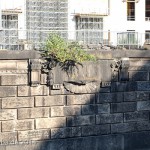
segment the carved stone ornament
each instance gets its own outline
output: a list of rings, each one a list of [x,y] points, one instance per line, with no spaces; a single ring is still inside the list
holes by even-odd
[[[115,60],[114,60],[112,64],[110,66],[112,69],[112,80],[116,78],[120,69],[121,69],[122,61],[117,59]]]
[[[117,79],[119,74],[119,81],[128,81],[128,69],[130,65],[129,60],[129,58],[123,58],[120,60],[113,60],[115,61],[111,64],[112,72],[112,80],[116,78],[117,76]]]
[[[81,93],[89,93],[98,92],[96,91],[100,88],[98,88],[100,84],[100,82],[94,81],[67,81],[69,82],[64,82],[64,88],[68,91],[72,93],[78,94]]]

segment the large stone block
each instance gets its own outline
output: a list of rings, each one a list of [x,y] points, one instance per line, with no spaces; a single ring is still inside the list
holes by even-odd
[[[50,130],[33,130],[29,131],[18,131],[18,141],[23,141],[38,140],[45,140],[50,139]]]
[[[39,107],[37,108],[22,108],[18,109],[18,119],[34,118],[50,117],[48,116],[50,116],[49,113],[49,108],[45,107]]]
[[[149,93],[147,92],[124,92],[124,101],[138,101],[149,100]]]
[[[150,91],[150,82],[146,81],[148,82],[144,81],[146,82],[142,81],[144,82],[140,81],[142,82],[137,82],[137,90],[140,91]]]
[[[0,97],[5,97],[16,96],[17,94],[17,87],[13,86],[14,87],[8,86],[0,86]]]
[[[0,109],[0,121],[9,120],[13,120],[17,118],[17,109]]]
[[[34,128],[34,120],[12,120],[10,121],[6,121],[4,122],[3,120],[2,125],[2,132],[16,131],[27,130],[33,130]]]
[[[41,82],[41,84],[47,84],[47,74],[41,74],[40,78]]]
[[[139,71],[141,72],[137,71],[133,71],[131,72],[130,70],[129,75],[129,80],[132,81],[148,81],[149,79],[149,73],[147,72],[143,72]]]
[[[82,129],[82,136],[86,136],[97,135],[109,134],[110,132],[110,125],[106,124],[108,125],[101,125],[87,126],[83,126]]]
[[[54,116],[70,116],[77,115],[81,115],[81,106],[63,106],[65,107],[61,106],[53,106],[55,107],[51,107],[51,114],[52,118]]]
[[[18,96],[31,96],[30,86],[18,86]]]
[[[101,93],[97,94],[96,98],[96,102],[98,103],[102,103],[117,102],[122,102],[123,100],[123,93]]]
[[[147,101],[138,101],[137,104],[137,109],[138,111],[145,110],[150,110],[150,101],[149,100]]]
[[[112,82],[111,91],[112,92],[123,92],[136,91],[137,89],[137,82],[135,81],[131,81],[129,82]]]
[[[124,113],[124,118],[125,122],[134,121],[140,121],[145,120],[149,120],[149,112],[148,111],[144,111],[142,112],[134,112]]]
[[[36,87],[24,86],[18,86],[18,96],[36,96],[49,95],[49,87],[48,87],[44,85],[40,85]]]
[[[111,133],[120,133],[131,132],[136,131],[136,123],[130,122],[132,123],[127,123],[113,124],[111,126]]]
[[[114,114],[101,114],[96,116],[96,124],[100,124],[113,123],[118,123],[123,122],[123,114],[120,113],[116,114],[118,113]]]
[[[75,105],[90,104],[94,104],[95,102],[95,95],[93,94],[86,94],[82,95],[68,95],[67,98],[67,105]]]
[[[149,150],[150,148],[150,141],[149,143],[150,136],[150,132],[148,131],[144,132],[142,132],[128,133],[124,134],[124,150]]]
[[[3,133],[4,132],[0,133],[0,146],[3,145],[8,145],[14,142],[15,141],[17,141],[17,132],[7,132]]]
[[[65,96],[61,95],[56,95],[58,96],[36,96],[35,99],[35,106],[38,106],[36,107],[41,106],[53,106],[57,105],[58,106],[65,105],[66,104],[65,100]]]
[[[65,127],[66,125],[66,118],[64,117],[57,117],[55,118],[40,118],[36,119],[36,129],[52,128]]]
[[[0,79],[1,81],[1,85],[27,85],[28,83],[28,76],[29,75],[25,74],[16,75],[18,74],[14,75],[2,75]]]
[[[69,127],[73,126],[88,125],[94,125],[95,123],[95,116],[93,115],[89,115],[85,116],[81,116],[67,117],[67,126],[71,126]]]
[[[105,104],[107,103],[103,104],[100,104],[96,105],[97,109],[97,114],[105,113],[109,113],[110,111],[110,104]]]
[[[137,106],[136,102],[124,102],[122,103],[115,103],[111,104],[111,112],[115,113],[120,112],[129,112],[136,111],[137,110]]]
[[[150,125],[149,121],[139,121],[141,122],[137,122],[136,127],[137,125],[136,129],[137,127],[137,131],[145,131],[150,130]]]
[[[51,138],[54,139],[61,138],[76,137],[80,137],[81,135],[81,127],[69,127],[65,128],[59,128],[51,129]]]
[[[10,97],[8,98],[3,98],[2,101],[2,108],[14,108],[29,107],[33,107],[34,105],[34,97]]]
[[[4,60],[0,60],[0,70],[7,70],[9,73],[9,70],[16,70],[14,71],[19,70],[28,70],[28,61],[26,60],[6,60],[8,61]]]
[[[82,105],[82,115],[90,115],[98,113],[97,112],[96,105]]]
[[[42,86],[32,87],[31,88],[31,94],[32,96],[45,95],[49,95],[49,87],[48,87],[44,85],[40,85]]]

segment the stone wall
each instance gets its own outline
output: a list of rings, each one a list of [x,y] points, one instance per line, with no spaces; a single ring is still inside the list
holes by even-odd
[[[58,67],[58,66],[47,74],[41,71],[41,63],[40,56],[37,52],[31,51],[14,52],[8,51],[2,51],[0,58],[0,150],[61,150],[92,150],[146,150],[150,149],[150,125],[149,121],[150,99],[150,51],[131,51],[133,50],[127,51],[117,50],[115,51],[97,51],[95,52],[99,59],[98,61],[84,63],[83,67],[80,66],[76,69],[74,74],[69,76]],[[48,85],[49,77],[51,73],[51,85]]]

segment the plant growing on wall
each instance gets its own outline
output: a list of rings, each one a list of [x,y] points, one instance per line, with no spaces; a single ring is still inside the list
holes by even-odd
[[[57,64],[62,67],[61,68],[67,72],[69,71],[69,72],[78,64],[82,65],[82,62],[87,61],[95,60],[95,58],[93,55],[89,54],[84,50],[82,48],[80,44],[76,42],[69,42],[60,37],[58,34],[50,34],[48,38],[46,42],[45,43],[43,52],[42,50],[42,55],[46,60],[46,65],[48,65],[48,68],[51,69],[57,65]]]

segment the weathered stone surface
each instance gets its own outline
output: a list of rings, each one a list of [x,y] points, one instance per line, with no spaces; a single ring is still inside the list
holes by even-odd
[[[35,59],[36,58],[37,59],[41,57],[39,53],[37,51],[33,50],[29,51],[30,50],[17,51],[3,50],[1,50],[0,60],[1,59],[6,59],[5,61],[5,63],[7,59],[8,62],[9,60],[14,61],[15,59],[20,61],[21,59],[25,60],[26,58],[26,60],[31,59]]]
[[[65,102],[65,96],[61,95],[56,95],[58,96],[36,96],[35,99],[35,106],[53,106],[58,105],[56,106],[60,105],[59,106],[67,104]]]
[[[12,120],[17,118],[17,109],[0,109],[0,121],[7,120]]]
[[[149,121],[140,121],[142,122],[137,122],[136,126],[138,127],[136,127],[137,131],[143,131],[150,130],[150,125]]]
[[[51,129],[51,138],[54,139],[61,138],[76,137],[80,137],[81,135],[81,128],[79,127],[68,127],[66,128],[59,128]]]
[[[132,81],[128,82],[112,82],[111,91],[112,92],[123,92],[136,91],[137,89],[137,81]]]
[[[44,95],[44,96],[49,94],[49,88],[47,86],[43,85],[40,85],[36,87],[24,86],[18,86],[18,96],[40,96]]]
[[[1,80],[1,85],[27,85],[28,83],[28,76],[29,75],[25,74],[16,75],[18,74],[14,75],[2,75],[0,79],[1,79],[0,82]]]
[[[146,131],[147,132],[142,132],[128,133],[124,134],[124,150],[149,150],[150,148],[150,141],[149,143],[150,136],[150,132]]]
[[[82,149],[89,150],[115,150],[120,149],[118,150],[122,150],[124,149],[120,146],[123,144],[123,140],[122,136],[114,135],[112,136],[101,136],[93,137],[95,136],[89,137],[75,138],[69,139],[65,141],[57,141],[52,147],[52,143],[47,145],[49,145],[49,147],[47,148],[55,149],[59,150],[62,146],[63,148],[63,150],[67,150],[65,149],[72,150],[84,150]]]
[[[123,114],[121,113],[116,114],[118,113],[114,114],[101,114],[96,116],[96,124],[100,124],[113,123],[118,123],[123,122]]]
[[[49,108],[45,107],[40,107],[36,108],[22,108],[18,109],[18,119],[34,118],[49,117]]]
[[[42,129],[46,128],[65,127],[66,125],[66,118],[64,117],[58,117],[54,118],[40,118],[36,119],[36,129],[41,129],[44,128]]]
[[[145,110],[150,110],[150,101],[138,101],[137,104],[137,109],[138,111]]]
[[[17,141],[17,132],[9,132],[3,133],[4,132],[0,133],[0,146],[3,145],[8,145],[15,141]]]
[[[146,82],[137,82],[137,90],[140,91],[150,91],[150,82],[146,81],[148,82],[144,81]]]
[[[93,94],[85,94],[83,95],[67,95],[67,105],[75,105],[78,104],[76,105],[89,104],[94,104],[95,102],[95,95]]]
[[[134,121],[140,121],[145,120],[149,120],[149,112],[148,111],[144,111],[142,112],[134,112],[124,113],[124,118],[125,122]]]
[[[34,130],[30,131],[18,131],[18,141],[24,141],[37,140],[41,140],[50,139],[50,130]]]
[[[10,120],[12,121],[8,121],[2,122],[2,132],[11,131],[18,131],[21,130],[19,131],[24,130],[33,130],[34,128],[34,120]]]
[[[134,71],[136,72],[132,71],[132,73],[130,70],[129,75],[129,80],[132,81],[148,81],[149,79],[149,73],[147,72],[142,72]]]
[[[2,108],[14,108],[29,107],[33,107],[34,105],[34,97],[10,97],[8,98],[3,98],[2,101]]]
[[[87,126],[83,126],[82,129],[82,136],[87,136],[96,135],[109,134],[110,132],[110,125],[106,124],[108,125],[101,125]]]
[[[111,126],[111,133],[118,133],[131,132],[136,131],[136,123],[130,122],[132,123],[127,123],[113,124]]]
[[[69,127],[73,126],[88,125],[94,125],[95,123],[95,116],[93,115],[89,115],[85,116],[81,116],[67,117],[67,126],[71,126]]]
[[[81,106],[64,106],[66,107],[60,106],[53,106],[55,107],[51,107],[51,115],[52,117],[57,116],[70,116],[77,115],[81,115]]]
[[[111,104],[111,112],[115,113],[118,112],[125,112],[136,111],[137,109],[137,104],[134,102],[124,102],[122,103],[115,103]]]
[[[110,111],[110,104],[98,104],[97,106],[96,104],[97,110],[97,114],[105,113],[109,113]]]
[[[123,93],[99,93],[98,95],[97,93],[96,100],[97,103],[101,103],[116,102],[122,102],[123,100]]]
[[[30,86],[18,86],[18,96],[31,96]]]
[[[97,112],[96,105],[83,105],[82,108],[82,115],[90,115],[98,113]]]
[[[49,88],[47,86],[43,85],[44,86],[40,85],[42,86],[32,87],[31,88],[31,95],[33,96],[44,95],[48,95],[49,93]]]
[[[17,88],[14,86],[10,87],[12,86],[0,86],[0,97],[5,97],[16,96],[17,94]]]
[[[138,101],[149,100],[149,93],[147,92],[124,92],[124,101]]]
[[[41,82],[41,84],[47,84],[47,74],[41,74],[40,78]]]

